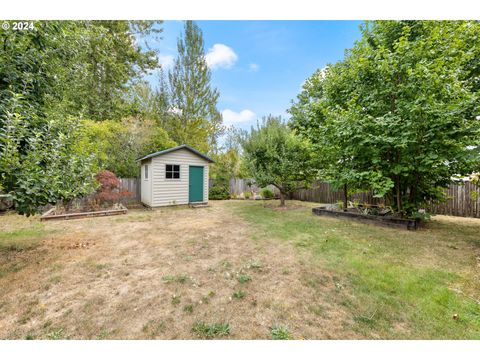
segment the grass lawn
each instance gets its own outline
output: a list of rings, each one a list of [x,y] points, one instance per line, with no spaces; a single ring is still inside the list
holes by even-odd
[[[253,239],[260,241],[264,238],[274,238],[292,245],[305,261],[315,266],[315,271],[307,280],[310,286],[318,289],[321,297],[323,279],[316,274],[328,272],[334,280],[338,292],[331,300],[340,304],[350,313],[354,321],[354,331],[366,337],[398,339],[408,338],[423,339],[480,339],[480,220],[441,216],[436,216],[426,228],[418,231],[399,230],[362,224],[350,221],[311,216],[310,209],[303,207],[295,210],[280,211],[254,203],[244,203],[235,206],[237,213],[258,229]]]
[[[210,207],[193,210],[183,207],[147,211],[135,210],[121,216],[40,223],[37,217],[27,218],[9,214],[0,217],[0,338],[5,339],[212,339],[480,339],[480,219],[437,216],[425,228],[415,232],[374,226],[350,221],[319,217],[311,214],[312,203],[289,202],[286,210],[278,209],[276,201],[213,201]]]

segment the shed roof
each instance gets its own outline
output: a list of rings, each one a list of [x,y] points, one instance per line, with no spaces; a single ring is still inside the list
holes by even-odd
[[[188,150],[200,157],[201,157],[210,162],[215,162],[211,158],[203,154],[191,147],[187,145],[184,144],[179,146],[152,153],[138,159],[136,161],[140,161],[155,157],[161,155],[165,154],[179,150],[184,149]]]

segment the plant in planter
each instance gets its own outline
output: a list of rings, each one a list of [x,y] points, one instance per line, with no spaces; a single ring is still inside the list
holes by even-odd
[[[127,189],[123,188],[119,179],[115,175],[115,174],[107,170],[103,170],[96,175],[96,179],[100,186],[95,195],[93,200],[96,200],[98,205],[107,204],[105,205],[112,206],[116,203],[122,198],[131,195],[131,194]]]

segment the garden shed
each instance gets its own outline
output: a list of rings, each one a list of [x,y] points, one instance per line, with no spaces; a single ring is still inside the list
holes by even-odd
[[[139,159],[141,166],[141,202],[146,205],[151,207],[155,207],[186,204],[208,204],[209,171],[209,164],[213,162],[212,159],[187,145],[181,145],[176,147],[156,152],[145,156]]]

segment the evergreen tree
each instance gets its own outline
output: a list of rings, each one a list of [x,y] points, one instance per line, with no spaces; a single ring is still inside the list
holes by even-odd
[[[172,115],[167,128],[173,139],[178,143],[185,143],[198,147],[204,151],[208,150],[215,151],[217,147],[217,141],[223,130],[221,113],[217,110],[217,105],[219,94],[217,89],[211,87],[211,72],[206,63],[203,37],[200,29],[193,21],[185,21],[184,35],[178,39],[177,47],[178,51],[178,56],[175,61],[173,69],[169,72],[170,98],[170,110]]]

